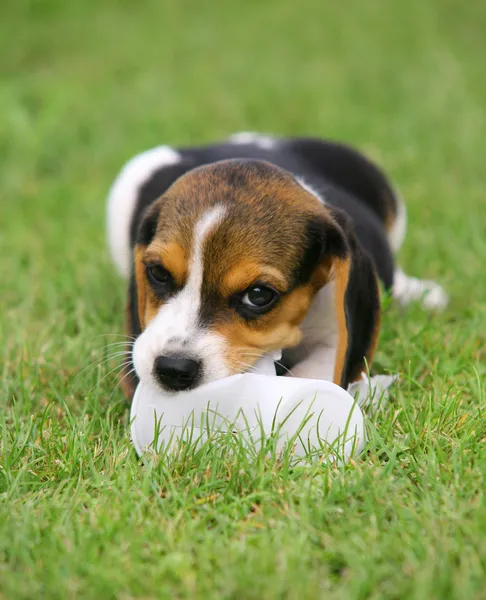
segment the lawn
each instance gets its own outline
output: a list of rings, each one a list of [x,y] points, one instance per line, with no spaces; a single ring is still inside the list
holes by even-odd
[[[369,598],[484,598],[486,586],[486,283],[481,276],[486,264],[485,158],[486,154],[486,3],[454,0],[365,1],[259,0],[202,2],[195,0],[3,0],[0,12],[0,375],[0,599],[120,598],[354,599]],[[392,174],[408,204],[410,228],[400,259],[408,273],[441,281],[451,295],[451,306],[441,315],[428,315],[416,306],[404,313],[392,306],[386,307],[376,370],[402,374],[390,404],[367,422],[370,440],[365,452],[346,467],[317,465],[293,469],[286,461],[255,459],[216,446],[173,460],[138,463],[127,437],[128,410],[117,384],[117,335],[123,331],[125,287],[108,260],[104,231],[105,196],[117,171],[130,155],[160,143],[176,144],[211,140],[239,130],[318,135],[348,141],[366,151]]]

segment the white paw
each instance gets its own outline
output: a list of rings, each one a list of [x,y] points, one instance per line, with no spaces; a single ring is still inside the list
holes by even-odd
[[[448,296],[441,286],[433,281],[418,279],[407,275],[400,269],[396,269],[393,290],[393,296],[401,305],[406,306],[412,302],[417,301],[421,301],[424,308],[428,310],[443,310],[447,305],[449,300]]]
[[[377,375],[370,377],[363,372],[360,380],[349,385],[347,390],[353,397],[357,398],[357,402],[360,407],[375,412],[378,408],[382,408],[388,404],[390,392],[389,388],[399,379],[399,375]]]

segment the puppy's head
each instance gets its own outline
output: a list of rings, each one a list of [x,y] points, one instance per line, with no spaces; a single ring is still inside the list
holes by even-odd
[[[179,178],[150,208],[141,222],[134,252],[134,282],[137,300],[136,316],[141,333],[132,352],[138,378],[154,382],[167,392],[185,390],[250,368],[261,355],[273,349],[288,348],[298,344],[303,336],[300,327],[317,291],[331,280],[335,281],[335,302],[336,318],[341,331],[336,356],[335,380],[341,384],[346,376],[346,358],[349,354],[349,324],[345,296],[349,286],[352,250],[345,230],[328,208],[290,174],[264,162],[227,160],[196,169]]]

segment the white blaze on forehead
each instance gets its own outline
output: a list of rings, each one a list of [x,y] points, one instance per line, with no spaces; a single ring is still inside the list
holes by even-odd
[[[204,270],[204,250],[205,242],[208,236],[222,221],[225,213],[224,206],[215,206],[206,213],[203,216],[196,224],[195,228],[193,246],[193,252],[189,267],[189,275],[185,290],[189,288],[197,295],[199,306],[201,299],[201,292]]]
[[[183,354],[203,361],[205,379],[212,380],[230,374],[224,359],[225,341],[221,336],[201,329],[198,322],[198,318],[201,305],[201,294],[204,275],[204,254],[207,238],[223,220],[225,213],[224,207],[216,206],[207,211],[195,225],[192,252],[188,268],[188,279],[184,288],[160,308],[156,316],[137,340],[133,351],[134,365],[140,378],[151,377],[154,361],[157,356],[168,354]]]
[[[197,333],[198,321],[198,316],[201,304],[201,294],[204,272],[204,254],[205,242],[208,236],[217,226],[221,221],[224,215],[224,207],[216,206],[203,215],[195,225],[193,243],[192,254],[188,269],[188,279],[184,288],[175,296],[160,308],[158,313],[153,322],[154,327],[160,330],[160,336],[164,338],[169,345],[178,345],[178,342],[170,342],[171,338],[175,338],[179,343]]]
[[[134,210],[137,202],[140,189],[152,176],[155,172],[164,167],[179,163],[182,159],[180,154],[168,146],[159,146],[138,155],[127,162],[115,180],[109,192],[107,204],[107,227],[108,241],[111,257],[121,275],[128,277],[130,268],[130,227]]]

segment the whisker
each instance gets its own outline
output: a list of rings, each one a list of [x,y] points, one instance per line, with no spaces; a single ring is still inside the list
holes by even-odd
[[[290,369],[283,364],[279,361],[274,360],[269,357],[263,355],[259,355],[254,353],[243,353],[242,356],[256,356],[262,359],[268,360],[279,366],[289,373],[290,376],[295,377]]]
[[[230,366],[238,366],[245,368],[247,372],[256,373],[258,373],[257,369],[252,364],[241,361],[234,359],[232,359],[232,365]]]
[[[103,354],[104,358],[103,357],[103,362],[106,358],[110,358],[116,354],[110,353],[106,357],[106,350],[109,348],[116,348],[117,346],[121,346],[127,349],[122,352],[128,353],[129,351],[130,353],[133,348],[132,346],[128,345],[128,349],[127,344],[123,343],[119,345],[117,344],[105,346],[99,349],[98,348],[99,354]],[[91,362],[89,366],[96,363],[101,359],[97,357]]]
[[[94,336],[94,338],[103,337],[121,337],[127,339],[136,340],[138,336],[126,335],[128,334],[112,333],[103,333],[105,334],[101,334]]]
[[[107,347],[115,345],[120,345],[124,344],[132,346],[135,344],[136,340],[125,340],[121,341],[118,341],[108,344],[103,345],[103,347]]]
[[[134,347],[134,343],[126,342],[115,342],[117,343],[109,344],[107,345],[102,347],[103,351],[109,348],[123,347],[132,349]]]
[[[123,363],[120,365],[118,365],[112,369],[99,380],[97,381],[95,385],[98,386],[106,380],[110,375],[116,371],[118,371],[117,375],[130,363]],[[90,391],[93,391],[94,387],[95,386],[93,386]]]
[[[113,391],[108,400],[108,402],[110,402],[114,395],[116,391],[120,388],[122,383],[127,377],[136,372],[135,368],[132,368],[120,378],[119,377],[118,382],[114,387]]]
[[[295,377],[291,370],[282,363],[278,361],[275,361],[275,364],[279,366],[285,370],[291,377]]]
[[[77,374],[72,384],[75,385],[78,383],[78,379],[82,376],[89,377],[96,368],[101,367],[111,361],[118,357],[126,355],[128,359],[130,353],[126,351],[121,351],[119,352],[110,354],[102,360],[96,359],[91,362],[80,370]]]

